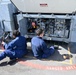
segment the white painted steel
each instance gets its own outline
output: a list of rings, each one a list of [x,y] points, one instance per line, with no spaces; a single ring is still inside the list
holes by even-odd
[[[11,0],[20,11],[25,12],[38,13],[71,13],[76,10],[76,0]]]

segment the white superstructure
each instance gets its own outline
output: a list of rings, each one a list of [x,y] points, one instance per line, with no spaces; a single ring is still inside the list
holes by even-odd
[[[11,0],[20,11],[25,12],[39,13],[71,13],[76,10],[76,0]]]

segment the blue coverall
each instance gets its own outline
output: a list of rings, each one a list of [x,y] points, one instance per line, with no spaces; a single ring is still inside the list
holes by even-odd
[[[4,59],[7,55],[10,59],[20,58],[24,56],[26,53],[27,55],[27,48],[26,50],[27,44],[26,46],[26,41],[25,37],[21,36],[16,37],[14,40],[13,40],[7,44],[5,44],[5,50],[1,53],[0,54],[0,60]]]
[[[44,58],[46,58],[53,54],[54,52],[55,51],[53,46],[52,46],[49,48],[47,48],[47,46],[43,39],[41,37],[37,36],[36,36],[34,37],[33,37],[31,41],[32,49],[34,56],[39,59]]]

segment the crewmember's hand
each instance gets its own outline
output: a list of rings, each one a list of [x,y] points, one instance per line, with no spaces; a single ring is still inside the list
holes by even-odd
[[[6,42],[2,41],[2,45],[5,45],[5,43]]]

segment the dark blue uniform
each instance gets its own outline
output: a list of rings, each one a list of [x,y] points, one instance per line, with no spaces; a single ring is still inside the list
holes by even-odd
[[[27,44],[26,46],[26,41],[25,37],[21,36],[17,37],[9,43],[7,44],[5,44],[5,51],[3,51],[0,55],[0,60],[1,60],[7,56],[11,58],[11,59],[20,58],[24,56],[26,53],[27,55],[27,48],[26,50]]]
[[[37,37],[33,37],[31,41],[32,49],[33,53],[35,57],[40,59],[41,58],[46,58],[53,54],[55,50],[54,51],[54,47],[47,48],[47,46],[43,39],[41,37],[35,36]]]

